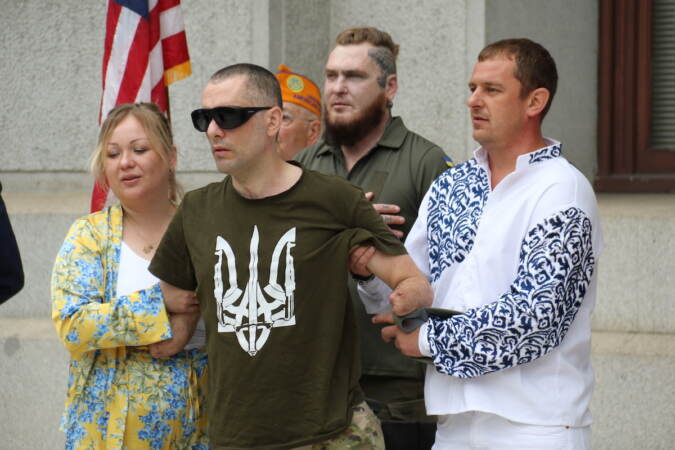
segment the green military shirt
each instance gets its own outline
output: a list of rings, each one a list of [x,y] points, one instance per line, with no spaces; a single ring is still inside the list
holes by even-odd
[[[375,193],[373,202],[394,204],[398,205],[405,220],[402,226],[393,225],[407,235],[417,216],[419,207],[424,195],[435,178],[453,164],[440,147],[406,128],[401,118],[395,116],[389,123],[377,145],[357,162],[351,171],[347,172],[342,151],[323,140],[301,152],[296,158],[307,168],[344,178],[366,191]],[[356,291],[355,283],[350,279],[350,290],[360,325],[363,376],[360,381],[370,404],[382,420],[394,420],[415,421],[424,420],[425,414],[423,399],[424,365],[403,356],[390,344],[384,343],[381,339],[378,327],[372,325]]]

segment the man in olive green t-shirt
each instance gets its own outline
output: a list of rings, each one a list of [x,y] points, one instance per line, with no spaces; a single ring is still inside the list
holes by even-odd
[[[375,208],[397,236],[406,236],[416,219],[422,198],[435,178],[453,164],[438,145],[407,129],[400,117],[392,117],[391,106],[397,92],[396,60],[398,48],[388,33],[374,28],[351,28],[340,33],[326,64],[324,87],[324,102],[325,134],[322,140],[301,152],[295,159],[306,167],[327,174],[339,176],[370,193]],[[433,444],[435,435],[435,418],[426,416],[423,389],[424,385],[425,365],[404,356],[392,345],[383,341],[378,327],[373,327],[356,291],[356,281],[349,279],[350,290],[360,329],[362,368],[361,386],[371,407],[381,420],[387,450],[429,450]]]
[[[365,403],[357,381],[360,373],[356,327],[353,308],[345,281],[349,251],[356,245],[373,245],[378,250],[369,269],[395,289],[391,299],[393,311],[401,315],[430,304],[433,296],[429,285],[395,237],[389,231],[358,189],[338,178],[304,170],[300,165],[286,162],[278,155],[276,138],[281,122],[281,98],[278,82],[270,71],[247,63],[224,68],[213,75],[202,92],[202,108],[191,113],[195,128],[207,134],[218,170],[230,177],[186,194],[149,267],[160,280],[168,311],[179,312],[197,308],[191,297],[194,290],[206,327],[209,362],[208,429],[211,449],[267,448],[284,449],[316,444],[344,448],[354,445],[370,448],[384,448],[378,422]]]

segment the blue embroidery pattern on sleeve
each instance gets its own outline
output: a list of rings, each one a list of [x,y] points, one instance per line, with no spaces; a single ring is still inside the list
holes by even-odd
[[[470,378],[532,361],[544,355],[560,344],[581,305],[592,276],[595,264],[591,238],[592,232],[590,219],[579,208],[571,208],[556,214],[530,230],[524,239],[521,247],[518,273],[508,292],[504,294],[496,301],[481,307],[470,309],[464,314],[448,319],[430,318],[428,336],[435,366],[439,372],[462,378]]]
[[[479,167],[474,158],[464,163],[456,166],[440,175],[432,185],[428,204],[427,237],[429,252],[430,273],[432,283],[438,280],[443,271],[455,263],[461,263],[472,249],[479,222],[489,191],[489,186],[487,175],[483,169]]]

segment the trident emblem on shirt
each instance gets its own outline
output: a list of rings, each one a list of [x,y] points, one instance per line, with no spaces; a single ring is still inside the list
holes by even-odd
[[[214,268],[214,294],[217,305],[218,327],[219,332],[234,332],[242,349],[254,357],[266,342],[273,327],[289,326],[295,325],[294,302],[295,279],[293,259],[290,251],[295,245],[295,227],[288,230],[279,240],[274,249],[270,263],[270,275],[268,284],[261,290],[258,274],[258,256],[259,234],[257,226],[254,227],[250,245],[249,277],[242,295],[242,291],[238,286],[234,252],[228,242],[220,236],[217,237],[215,254],[218,258]],[[222,267],[223,255],[227,266],[229,288],[223,293]],[[278,283],[279,267],[283,253],[285,265],[283,286]],[[266,299],[265,294],[271,299]]]

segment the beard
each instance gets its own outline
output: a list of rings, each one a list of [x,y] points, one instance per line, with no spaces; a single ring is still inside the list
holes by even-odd
[[[344,146],[351,147],[368,135],[371,131],[381,123],[388,111],[387,104],[387,100],[383,91],[363,112],[356,117],[348,121],[332,118],[327,109],[324,104],[325,129],[325,140],[332,145],[339,147]]]

